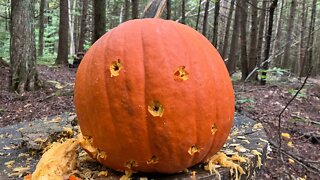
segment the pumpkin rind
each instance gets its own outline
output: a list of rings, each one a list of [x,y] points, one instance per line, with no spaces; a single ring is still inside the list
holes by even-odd
[[[75,87],[75,106],[81,130],[84,136],[91,138],[92,146],[105,153],[106,158],[98,159],[100,163],[116,170],[125,170],[129,168],[135,171],[150,172],[173,173],[181,171],[191,166],[204,161],[217,152],[225,143],[232,125],[234,112],[234,96],[231,81],[223,61],[219,54],[206,38],[196,31],[189,27],[172,21],[157,19],[143,19],[128,21],[111,30],[99,39],[88,51],[84,57],[77,71]],[[121,68],[112,69],[115,63],[121,63]],[[116,75],[112,74],[113,69],[117,71]],[[180,74],[184,75],[179,79]],[[157,104],[158,107],[151,106]]]

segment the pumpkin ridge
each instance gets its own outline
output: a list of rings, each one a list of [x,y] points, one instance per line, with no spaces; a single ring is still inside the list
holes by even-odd
[[[140,29],[140,36],[142,48],[141,47],[142,51],[143,71],[143,79],[144,93],[143,91],[144,103],[143,105],[145,124],[147,131],[146,135],[148,140],[148,144],[152,144],[153,143],[150,138],[150,134],[149,133],[153,132],[151,128],[150,127],[147,117],[148,117],[148,111],[147,109],[148,103],[146,99],[146,72],[145,55],[145,48],[144,43],[143,28],[144,28],[142,23],[141,22]],[[154,154],[152,154],[152,150],[151,146],[148,146],[149,150],[148,157],[154,156]],[[152,165],[150,169],[155,172],[156,168],[155,166],[158,166],[155,164],[153,165]]]
[[[192,113],[194,114],[193,126],[191,127],[196,127],[194,131],[195,131],[195,133],[191,133],[196,135],[196,143],[199,142],[199,130],[198,132],[199,123],[197,123],[197,119],[198,113]],[[185,39],[186,38],[182,36],[181,33],[177,27],[177,25],[181,25],[180,24],[176,24],[172,26],[174,28],[181,40],[187,46],[186,49],[190,49],[189,48],[188,40],[187,42]],[[197,106],[196,109],[198,109],[197,107],[199,106],[198,101],[197,91],[194,91],[193,89],[193,99],[196,99],[196,103],[190,103],[191,106],[191,104]],[[191,156],[191,158],[188,162],[189,166],[191,164],[193,165],[197,159],[198,153],[195,153],[197,154]],[[188,58],[189,63],[191,61],[193,60],[191,59],[189,53],[186,53]],[[192,72],[194,71],[189,70],[189,75],[192,76]],[[198,144],[192,144],[192,146],[198,146]],[[204,153],[202,152],[200,150],[200,153]],[[194,126],[195,123],[196,126]],[[189,52],[188,50],[186,51]],[[194,69],[193,67],[192,70]],[[189,79],[190,81],[190,76]],[[194,89],[194,86],[193,87]],[[186,151],[187,153],[187,150]]]
[[[106,43],[103,44],[102,49],[105,49],[104,58],[104,81],[102,81],[106,84],[108,82],[107,78],[108,80],[110,77],[108,73],[109,71],[109,66],[105,65],[108,64],[107,61],[108,50],[107,46],[109,45],[109,40],[110,42],[112,38],[112,34],[115,32],[112,30],[110,32],[109,39],[108,37]],[[116,136],[115,135],[116,139],[117,139],[122,136],[119,135],[119,131],[117,131],[116,126],[114,122],[114,114],[111,108],[110,97],[108,90],[108,86],[107,85],[103,86],[105,87],[106,99],[108,103],[109,110],[111,117],[111,123],[114,130],[114,132],[113,132]],[[112,143],[117,143],[117,148],[118,146],[121,150],[121,151],[125,148],[123,148],[121,143],[118,141]]]

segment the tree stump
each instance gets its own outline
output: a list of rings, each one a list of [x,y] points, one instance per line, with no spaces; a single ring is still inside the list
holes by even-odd
[[[64,138],[69,138],[77,134],[78,128],[76,121],[76,116],[73,114],[65,114],[57,116],[53,116],[49,118],[36,120],[32,122],[24,122],[14,125],[4,127],[0,129],[0,162],[0,179],[22,177],[33,172],[39,159],[41,158],[42,150],[51,143]],[[263,164],[267,156],[269,146],[267,140],[266,134],[261,124],[240,115],[236,115],[231,133],[227,142],[221,151],[230,156],[237,152],[242,156],[246,157],[249,161],[240,164],[246,174],[241,175],[241,179],[252,179],[260,169],[260,160]],[[114,171],[103,166],[89,158],[84,151],[80,151],[78,160],[79,164],[78,168],[79,172],[77,175],[82,178],[89,177],[96,179],[104,179],[98,177],[98,173],[102,171],[108,171],[108,175],[105,179],[119,179],[124,173]],[[150,174],[138,173],[132,175],[132,179],[148,178],[149,179],[190,179],[194,178],[199,179],[218,179],[217,175],[208,171],[204,170],[205,163],[194,166],[183,172],[171,175],[157,174]],[[231,179],[235,177],[230,174],[230,168],[217,168],[220,174],[222,179]],[[257,152],[262,154],[258,157]]]

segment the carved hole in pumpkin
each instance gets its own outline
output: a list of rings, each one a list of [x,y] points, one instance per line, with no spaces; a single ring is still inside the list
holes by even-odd
[[[111,65],[110,64],[110,69],[111,77],[118,76],[119,76],[120,71],[123,67],[119,59],[117,61],[113,61]]]
[[[157,164],[158,162],[158,157],[157,157],[154,155],[153,155],[150,160],[147,161],[147,164]]]
[[[164,113],[164,109],[162,104],[158,101],[152,101],[150,105],[148,106],[148,110],[150,114],[156,117],[157,116],[162,117],[163,113]]]
[[[127,169],[132,169],[132,167],[137,167],[138,165],[136,161],[132,160],[128,160],[125,164],[125,167],[129,168]]]
[[[189,79],[189,73],[185,70],[185,66],[179,66],[181,67],[177,67],[179,68],[174,72],[175,80],[181,81],[185,81]]]
[[[192,156],[196,153],[200,152],[200,148],[198,146],[194,145],[189,148],[188,153]]]
[[[211,131],[213,135],[217,132],[218,129],[217,128],[215,124],[213,124],[211,128]]]

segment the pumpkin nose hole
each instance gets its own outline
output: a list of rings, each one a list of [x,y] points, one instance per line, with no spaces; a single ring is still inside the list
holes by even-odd
[[[189,79],[189,73],[185,70],[185,66],[181,66],[175,71],[174,76],[175,76],[175,80],[181,81],[185,81]]]
[[[215,124],[213,124],[211,128],[211,131],[213,135],[217,132],[218,129],[217,128]]]
[[[158,158],[156,156],[152,156],[150,160],[147,161],[147,164],[157,164],[158,162]]]
[[[132,169],[133,167],[137,167],[138,165],[136,161],[132,160],[128,160],[125,164],[125,167],[129,168],[127,169]]]
[[[200,148],[195,145],[194,145],[190,147],[188,151],[188,153],[192,156],[196,153],[200,152]]]
[[[148,106],[148,110],[150,114],[156,117],[156,116],[161,117],[162,117],[163,113],[164,113],[164,109],[162,104],[158,101],[152,101],[150,105]]]
[[[118,61],[113,61],[111,65],[110,64],[110,69],[111,77],[119,76],[120,71],[123,67],[120,61],[121,60],[116,60]]]

